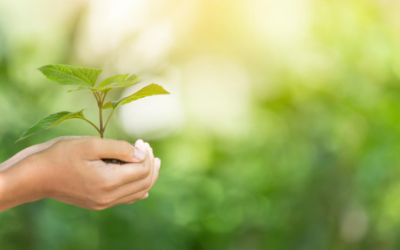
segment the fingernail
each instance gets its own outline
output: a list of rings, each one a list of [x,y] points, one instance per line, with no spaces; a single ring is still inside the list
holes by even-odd
[[[134,147],[134,157],[139,160],[144,160],[146,155],[145,154],[145,153],[138,148],[136,147]]]
[[[149,193],[147,193],[141,198],[144,199],[149,197]]]
[[[144,143],[144,141],[140,139],[136,141],[135,145],[143,145]]]
[[[161,161],[158,157],[157,159],[158,161],[158,171],[160,169],[161,165]]]

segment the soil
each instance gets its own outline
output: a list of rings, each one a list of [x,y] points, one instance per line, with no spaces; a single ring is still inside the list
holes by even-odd
[[[107,164],[118,164],[120,165],[125,164],[128,162],[124,162],[116,159],[102,159],[104,163],[105,162]],[[131,145],[135,147],[135,144],[131,144]]]
[[[117,164],[121,165],[127,163],[116,159],[102,159],[103,161],[104,162],[108,164]]]

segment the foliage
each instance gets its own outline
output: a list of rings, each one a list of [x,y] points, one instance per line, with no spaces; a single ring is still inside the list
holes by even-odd
[[[112,76],[99,83],[98,87],[95,87],[96,81],[102,70],[100,69],[85,68],[81,67],[66,65],[48,65],[40,68],[39,69],[48,79],[61,85],[77,85],[80,87],[73,91],[84,90],[90,90],[93,94],[96,100],[100,112],[99,121],[99,127],[98,127],[88,120],[87,120],[83,114],[83,110],[76,112],[71,112],[65,111],[56,113],[48,116],[40,120],[22,134],[18,141],[19,141],[37,133],[58,125],[66,121],[74,119],[81,119],[87,122],[95,128],[99,133],[102,138],[109,122],[109,121],[115,110],[120,106],[145,97],[155,95],[170,94],[160,86],[156,84],[152,84],[145,87],[133,94],[120,100],[111,102],[104,104],[107,94],[113,89],[129,87],[140,82],[141,78],[135,75],[128,76],[130,74]],[[103,126],[103,109],[111,108],[112,107],[113,111],[108,118],[105,124]]]

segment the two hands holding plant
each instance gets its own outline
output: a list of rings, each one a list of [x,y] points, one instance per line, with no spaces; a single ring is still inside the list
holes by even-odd
[[[148,192],[157,180],[161,161],[153,156],[153,152],[149,144],[139,140],[133,145],[122,141],[90,136],[86,137],[61,137],[48,142],[27,148],[0,165],[0,211],[28,202],[35,201],[44,198],[51,198],[85,208],[99,210],[120,204],[128,204],[148,197]],[[122,105],[147,96],[161,94],[169,94],[162,87],[152,84],[127,97],[120,100],[104,104],[106,96],[112,89],[130,86],[139,82],[140,78],[136,76],[122,75],[107,78],[96,87],[94,85],[101,70],[62,65],[49,65],[39,69],[50,79],[62,85],[79,85],[78,90],[86,89],[91,91],[95,97],[99,108],[100,127],[98,127],[84,117],[82,111],[76,112],[60,112],[49,116],[41,120],[23,133],[20,140],[36,133],[60,124],[65,121],[72,119],[81,119],[90,123],[103,136],[109,120],[115,109]],[[113,109],[107,121],[103,124],[102,110],[109,108]],[[126,164],[120,165],[108,164],[103,159],[116,159]]]

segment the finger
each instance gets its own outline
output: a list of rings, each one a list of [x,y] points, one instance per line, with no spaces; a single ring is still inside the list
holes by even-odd
[[[109,204],[109,206],[113,206],[123,204],[130,204],[140,199],[144,199],[148,197],[148,191],[153,187],[156,182],[158,178],[158,174],[160,166],[160,160],[158,159],[154,165],[155,170],[155,174],[153,176],[151,180],[142,180],[131,184],[127,184],[124,186],[120,188],[118,196],[122,197]]]
[[[107,206],[107,207],[111,207],[124,204],[131,204],[136,201],[143,199],[146,199],[148,196],[148,194],[146,198],[146,194],[140,193],[136,193],[129,196],[119,199],[116,201],[108,205]]]
[[[147,142],[145,142],[145,144],[148,148],[150,150],[151,154],[153,154],[153,150],[149,143]]]
[[[125,141],[114,140],[95,137],[86,138],[88,148],[87,153],[91,155],[91,160],[110,159],[117,159],[126,162],[142,162],[146,156],[144,151],[137,148]],[[93,150],[96,153],[93,156]]]
[[[146,142],[145,144],[147,147],[150,153],[151,159],[154,160],[154,155],[153,150],[149,143]]]
[[[115,164],[107,164],[107,167],[103,169],[105,178],[112,188],[110,188],[113,192],[126,185],[137,182],[141,180],[145,180],[150,177],[150,169],[145,167],[142,163],[129,163],[127,164],[121,164],[123,165]],[[122,195],[118,195],[119,198]]]
[[[150,174],[151,179],[152,177],[153,176],[155,171],[154,172],[155,168],[154,169],[155,162],[152,148],[150,147],[149,143],[144,143],[144,144],[149,152],[150,161],[149,161],[152,167],[150,169],[152,170]]]
[[[152,180],[151,186],[150,186],[149,190],[153,187],[155,183],[158,179],[160,166],[161,166],[161,160],[159,158],[155,158],[154,163],[155,171],[154,169],[154,174]]]
[[[146,155],[146,159],[144,162],[145,166],[150,170],[150,178],[153,174],[153,167],[152,167],[154,162],[153,157],[154,157],[149,146],[145,143],[144,144],[143,140],[140,139],[136,141],[135,146],[144,151],[148,153]]]
[[[148,192],[154,185],[158,179],[160,166],[161,162],[162,161],[158,158],[157,157],[154,161],[154,173],[151,179],[151,183],[149,187],[145,190]]]
[[[152,181],[152,177],[151,173],[153,172],[154,164],[150,163],[149,151],[147,147],[144,142],[139,140],[136,144],[138,148],[146,152],[146,158],[145,162],[141,163],[135,163],[119,165],[112,164],[108,164],[106,168],[103,168],[106,181],[105,187],[109,193],[110,197],[114,197],[114,201],[121,199],[123,197],[141,192],[140,196],[138,199],[142,197],[146,193],[142,191],[151,186]],[[97,161],[96,164],[100,163],[105,164],[102,161]]]
[[[149,151],[149,155],[150,159],[149,161],[151,166],[150,167],[151,171],[152,170],[150,174],[150,179],[153,180],[155,173],[156,172],[157,172],[156,162],[155,161],[152,148],[150,147],[149,143],[145,143],[146,146]],[[150,186],[147,190],[147,191],[150,190],[151,186],[151,183]],[[152,181],[151,182],[152,184]]]
[[[155,164],[155,168],[157,168],[153,177],[152,183],[150,187],[148,188],[146,193],[139,199],[136,198],[139,197],[135,194],[124,197],[114,202],[113,206],[123,204],[131,204],[138,200],[140,200],[145,199],[149,197],[149,191],[154,185],[158,179],[159,174],[160,162],[158,159],[159,164]],[[143,194],[142,192],[141,194]]]
[[[141,143],[136,144],[138,149],[144,152],[145,156],[145,161],[141,163],[132,163],[119,165],[113,164],[106,164],[107,167],[103,169],[105,172],[105,177],[110,184],[110,186],[116,189],[122,186],[142,179],[151,178],[152,173],[150,163],[149,165],[150,154],[147,148],[143,142]],[[100,165],[104,166],[105,163],[102,161],[98,161]],[[120,197],[126,194],[117,194],[116,197]]]
[[[149,193],[148,192],[141,198],[142,199],[140,200],[145,199],[149,197]]]

